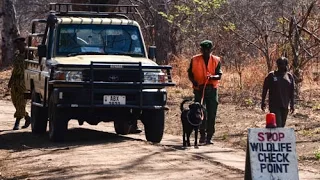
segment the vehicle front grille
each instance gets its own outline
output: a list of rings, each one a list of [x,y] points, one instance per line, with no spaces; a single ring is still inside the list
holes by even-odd
[[[114,82],[140,82],[140,71],[134,70],[113,70],[107,69],[109,70],[94,70],[93,73],[93,81]],[[84,70],[83,73],[83,80],[86,81],[90,81],[91,77],[91,73],[90,70]]]

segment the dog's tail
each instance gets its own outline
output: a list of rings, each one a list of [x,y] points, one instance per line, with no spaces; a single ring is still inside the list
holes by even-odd
[[[184,101],[180,104],[180,108],[181,112],[187,109],[184,108],[184,105],[186,102],[193,101],[189,99],[187,99],[183,100]]]

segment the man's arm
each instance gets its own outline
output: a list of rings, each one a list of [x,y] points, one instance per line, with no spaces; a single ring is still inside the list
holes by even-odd
[[[261,108],[264,112],[265,111],[266,103],[265,105],[265,100],[267,92],[269,89],[269,74],[265,79],[263,85],[262,97],[260,98],[262,98],[261,103]]]
[[[289,74],[290,80],[292,81],[291,86],[290,90],[291,88],[290,97],[290,112],[293,113],[294,113],[294,109],[295,111],[294,106],[294,99],[295,85],[294,76],[293,78],[292,74]]]
[[[210,78],[212,80],[221,80],[222,75],[223,73],[221,69],[221,63],[220,60],[215,70],[215,75],[211,75]]]
[[[192,58],[191,60],[188,71],[188,77],[190,81],[191,81],[194,86],[198,86],[198,83],[194,80],[194,76],[192,70]]]

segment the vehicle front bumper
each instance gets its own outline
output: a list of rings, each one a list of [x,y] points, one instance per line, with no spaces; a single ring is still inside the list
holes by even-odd
[[[54,102],[58,108],[79,108],[84,109],[88,108],[92,109],[99,108],[119,108],[144,109],[166,109],[167,93],[165,89],[111,89],[103,88],[105,89],[97,89],[91,90],[90,88],[72,87],[57,87],[53,89],[52,94]],[[104,95],[116,95],[125,96],[126,100],[125,104],[121,105],[116,105],[104,104]]]

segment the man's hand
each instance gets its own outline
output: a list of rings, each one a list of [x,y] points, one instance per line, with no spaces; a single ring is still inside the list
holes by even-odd
[[[219,78],[219,75],[210,75],[209,78],[211,79],[215,79]]]
[[[213,80],[220,80],[221,79],[221,75],[214,75],[208,74],[207,77],[208,79]]]
[[[192,81],[193,86],[196,87],[198,86],[198,83],[196,81]]]
[[[264,102],[261,102],[261,110],[264,111],[265,111],[266,105]]]

